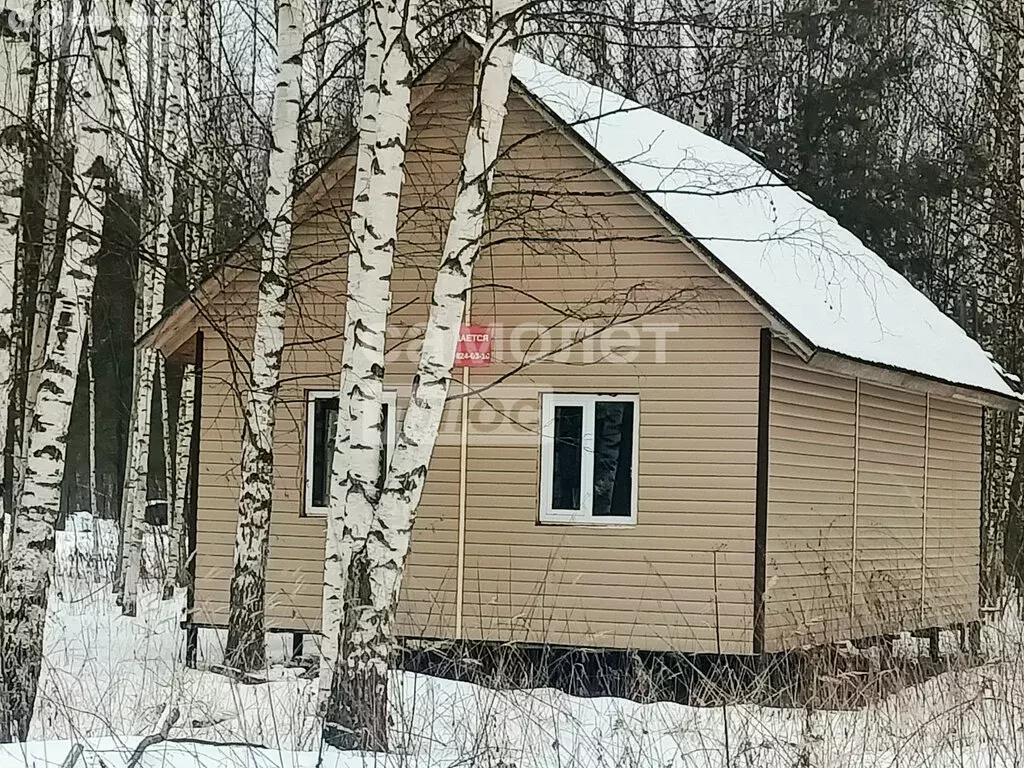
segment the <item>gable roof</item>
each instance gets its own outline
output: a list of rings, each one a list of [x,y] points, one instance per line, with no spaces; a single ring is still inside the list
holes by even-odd
[[[1007,397],[1018,397],[988,354],[953,321],[849,231],[766,168],[739,151],[669,117],[519,54],[513,72],[521,87],[561,121],[581,141],[620,174],[801,336],[813,349]]]
[[[519,53],[514,62],[514,89],[548,115],[573,139],[684,237],[779,328],[805,360],[850,359],[997,396],[1019,401],[997,363],[951,319],[837,221],[752,158],[684,124],[612,92],[570,76]],[[337,185],[352,165],[352,140],[303,186],[297,206],[320,198]],[[416,81],[436,86],[468,52],[479,56],[480,44],[465,35],[455,41]],[[138,343],[149,344],[175,315],[188,322],[223,283],[215,276],[145,333]]]

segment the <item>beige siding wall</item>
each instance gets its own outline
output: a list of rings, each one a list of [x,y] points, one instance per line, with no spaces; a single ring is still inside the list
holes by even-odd
[[[891,632],[920,626],[921,587],[921,566],[924,514],[925,396],[870,384],[861,383],[857,528],[853,632],[863,635]]]
[[[767,650],[777,650],[791,644],[821,642],[844,635],[848,631],[854,498],[856,383],[851,379],[810,369],[776,341],[773,351],[769,445],[769,502],[766,553],[765,637]]]
[[[752,640],[753,530],[756,471],[759,330],[763,319],[695,256],[667,237],[657,222],[598,171],[522,102],[513,103],[508,140],[516,145],[509,163],[517,170],[500,184],[506,206],[520,205],[538,191],[555,205],[531,197],[527,223],[541,243],[504,239],[489,249],[473,298],[472,319],[504,330],[493,367],[472,372],[471,387],[486,390],[472,401],[468,457],[464,628],[466,637],[616,647],[709,651],[715,648],[717,627],[723,652],[750,653]],[[539,396],[546,392],[596,392],[638,395],[640,424],[638,524],[627,528],[538,525],[539,447]],[[543,359],[546,352],[589,332],[598,333],[560,359]],[[494,418],[494,406],[514,422],[486,430],[477,424]],[[568,226],[579,239],[576,243],[557,242]],[[535,361],[510,379],[503,378],[525,359]]]
[[[324,520],[304,515],[305,391],[335,388],[330,371],[338,365],[340,347],[302,343],[322,336],[309,316],[289,324],[289,339],[303,345],[288,348],[283,363],[282,402],[278,409],[275,442],[277,461],[267,597],[268,625],[275,628],[316,629],[319,623],[324,537]],[[197,566],[197,621],[221,625],[226,622],[238,485],[239,450],[242,421],[224,340],[207,329],[204,346],[203,424],[201,434],[200,476]],[[450,513],[455,504],[452,478],[457,478],[457,456],[451,447],[441,445],[435,455],[420,510],[419,529],[429,534],[411,558],[400,622],[403,632],[439,636],[451,619],[444,607],[453,604],[454,536]],[[396,388],[407,381],[409,369],[399,364],[387,385]],[[411,289],[415,279],[407,272],[396,284],[396,297]],[[321,314],[315,321],[326,328],[339,319]],[[320,278],[317,285],[327,290],[331,280]],[[399,419],[407,400],[399,398]],[[306,307],[315,316],[314,304]],[[316,303],[317,308],[334,305]]]
[[[714,651],[719,626],[723,651],[745,653],[751,649],[759,314],[519,99],[512,102],[505,143],[516,148],[500,165],[491,241],[477,268],[471,318],[496,329],[495,365],[474,371],[470,382],[462,629],[466,637],[694,651]],[[318,627],[324,522],[303,517],[303,390],[330,387],[338,364],[343,286],[344,219],[348,196],[338,191],[295,234],[295,262],[302,283],[289,318],[282,407],[278,410],[278,471],[272,531],[268,609],[272,627]],[[638,525],[624,528],[538,525],[539,402],[547,391],[639,394],[640,433]],[[399,389],[400,417],[429,297],[429,282],[441,241],[468,100],[454,91],[435,94],[414,122],[402,237],[402,264],[395,277],[396,341],[388,366],[388,383]],[[200,491],[197,621],[226,622],[241,426],[224,343],[207,329]],[[419,514],[401,611],[401,631],[413,635],[454,637],[459,514],[459,442],[461,401],[450,403]],[[239,341],[251,334],[252,289],[234,289],[219,314]],[[567,344],[564,353],[537,360]]]
[[[774,651],[804,643],[813,643],[970,621],[977,617],[980,483],[981,408],[810,369],[776,343],[773,360],[768,531],[767,535],[766,648]]]
[[[928,469],[928,523],[926,535],[926,560],[924,622],[932,625],[941,617],[947,621],[970,621],[977,618],[979,609],[979,510],[981,501],[981,476],[982,416],[980,409],[972,405],[932,399],[930,403]]]

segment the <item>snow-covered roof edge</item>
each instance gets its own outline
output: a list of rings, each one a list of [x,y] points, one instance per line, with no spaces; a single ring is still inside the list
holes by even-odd
[[[801,331],[786,315],[763,296],[710,249],[681,222],[602,152],[578,127],[561,115],[523,78],[516,74],[513,78],[515,90],[556,126],[569,132],[569,137],[580,149],[594,158],[602,169],[629,190],[676,234],[682,237],[709,265],[758,308],[769,320],[775,332],[807,362],[814,364],[816,359],[829,358],[828,367],[835,368],[837,359],[942,385],[961,391],[964,395],[975,393],[978,397],[970,398],[991,406],[1008,409],[1018,407],[1024,398],[1010,383],[1013,378],[977,343],[970,339],[979,354],[986,356],[992,370],[1000,377],[999,386],[987,386],[946,377],[892,363],[861,357],[844,350],[816,343]],[[896,271],[886,265],[885,269],[898,279],[966,337],[966,333]],[[465,38],[477,55],[481,53],[481,42],[467,34]],[[518,59],[542,66],[525,56],[519,55]],[[793,190],[811,205],[815,205],[807,196]],[[842,228],[849,237],[856,239],[849,231]],[[786,185],[782,180],[776,178],[779,185]],[[621,96],[622,103],[630,103]],[[764,173],[773,175],[767,168]]]

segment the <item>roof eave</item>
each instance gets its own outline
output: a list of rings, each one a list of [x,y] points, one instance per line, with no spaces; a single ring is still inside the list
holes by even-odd
[[[811,366],[834,373],[863,379],[876,383],[984,406],[1003,411],[1011,411],[1019,409],[1024,401],[1021,395],[1011,396],[983,388],[950,381],[886,364],[861,359],[824,349],[818,349],[808,361]]]

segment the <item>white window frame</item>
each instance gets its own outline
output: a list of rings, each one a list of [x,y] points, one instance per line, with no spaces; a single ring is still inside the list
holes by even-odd
[[[601,526],[631,526],[637,524],[638,500],[640,403],[637,394],[557,393],[541,394],[541,462],[540,523],[597,525]],[[628,402],[633,404],[633,450],[631,470],[631,516],[593,516],[594,436],[595,408],[597,402]],[[583,407],[583,421],[581,475],[581,498],[579,510],[552,509],[552,484],[554,468],[554,413],[557,406]]]
[[[314,506],[313,501],[313,463],[315,428],[315,406],[318,401],[338,398],[338,390],[307,390],[306,396],[304,479],[304,515],[310,517],[326,517],[330,506]],[[385,443],[388,457],[393,457],[396,439],[397,390],[384,390],[382,401],[388,408],[385,430]]]

